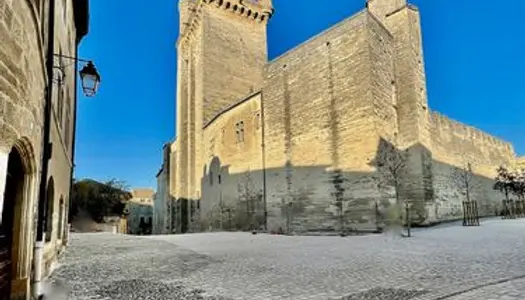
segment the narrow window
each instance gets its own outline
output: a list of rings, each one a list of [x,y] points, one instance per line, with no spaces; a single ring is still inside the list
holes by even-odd
[[[393,80],[392,79],[391,86],[392,92],[391,90],[392,96],[392,106],[393,104],[396,109],[397,107],[397,91],[396,82]]]
[[[210,171],[209,180],[210,186],[214,185],[213,184],[213,172]]]
[[[238,143],[240,142],[244,142],[244,125],[243,121],[239,121],[241,122],[236,123],[236,138]]]
[[[255,116],[255,120],[254,121],[256,130],[260,129],[261,124],[260,113],[261,112],[257,112]]]
[[[240,124],[239,128],[241,129],[239,129],[240,133],[240,142],[244,142],[244,124],[242,120],[239,124]]]
[[[218,178],[218,184],[221,184],[221,176],[219,173]]]

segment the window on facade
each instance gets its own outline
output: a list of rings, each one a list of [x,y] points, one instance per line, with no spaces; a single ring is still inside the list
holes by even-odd
[[[221,184],[221,176],[219,173],[218,178],[218,184]]]
[[[396,84],[394,80],[393,79],[391,83],[392,95],[392,102],[395,108],[397,108],[397,89]]]
[[[210,171],[209,180],[210,185],[213,185],[213,172]]]
[[[260,129],[261,123],[260,116],[260,112],[256,112],[254,122],[256,130]]]
[[[241,122],[236,123],[236,135],[237,141],[238,143],[243,142],[244,142],[244,125],[243,121],[239,121]]]

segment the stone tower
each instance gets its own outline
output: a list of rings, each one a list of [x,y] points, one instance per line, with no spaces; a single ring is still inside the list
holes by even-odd
[[[405,198],[413,202],[416,211],[423,211],[424,206],[433,198],[431,162],[432,158],[430,153],[431,143],[429,125],[429,116],[426,87],[420,20],[420,15],[417,8],[408,4],[406,0],[367,0],[368,10],[381,21],[394,36],[394,55],[395,77],[393,81],[396,89],[396,107],[398,122],[397,147],[403,149],[409,149],[410,157],[408,164],[409,173],[408,180],[404,182]]]
[[[266,25],[273,12],[271,0],[179,0],[180,20],[180,33],[177,45],[178,58],[177,97],[177,156],[176,161],[177,169],[175,189],[173,192],[177,198],[195,200],[200,198],[200,181],[204,165],[202,155],[202,128],[222,111],[262,86],[264,66],[267,62],[267,50]]]

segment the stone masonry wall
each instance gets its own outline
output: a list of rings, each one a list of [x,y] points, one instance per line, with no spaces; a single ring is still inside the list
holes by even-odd
[[[267,199],[270,225],[298,231],[336,229],[341,226],[334,196],[335,189],[334,178],[338,176],[343,179],[344,198],[344,226],[361,229],[375,229],[375,203],[381,199],[374,174],[375,168],[370,165],[377,153],[381,134],[391,138],[396,125],[393,108],[393,91],[391,86],[393,74],[392,49],[388,49],[392,38],[376,19],[364,11],[328,30],[268,64],[265,86],[263,92],[265,135],[265,154],[267,171]]]
[[[433,160],[433,179],[436,216],[436,220],[450,219],[462,217],[461,201],[466,201],[465,193],[455,178],[457,168],[465,168],[466,164],[471,163],[474,175],[471,199],[477,201],[484,215],[494,214],[498,208],[502,199],[501,193],[492,190],[497,167],[501,165],[511,166],[515,158],[514,150],[510,144],[502,141],[473,127],[465,125],[434,112],[431,117],[433,144],[432,148]]]
[[[239,4],[237,0],[225,1],[222,6],[211,4],[203,6],[203,46],[203,61],[204,65],[203,82],[203,124],[207,123],[220,112],[246,95],[260,89],[262,84],[262,72],[267,60],[266,29],[266,22],[259,21],[247,16],[247,12],[233,11]]]
[[[394,58],[396,103],[395,108],[397,115],[398,133],[394,144],[399,150],[406,149],[408,155],[403,176],[400,181],[399,191],[401,200],[411,202],[414,222],[423,223],[429,218],[428,207],[432,207],[433,198],[431,140],[429,126],[429,114],[427,100],[423,48],[419,11],[413,6],[409,5],[403,0],[371,0],[368,5],[371,13],[381,20],[385,26],[394,37]]]
[[[13,279],[11,292],[14,297],[25,297],[29,291],[34,232],[36,224],[37,197],[38,193],[42,137],[44,94],[46,82],[45,65],[45,49],[41,32],[44,15],[42,7],[37,7],[33,1],[21,1],[5,0],[0,2],[0,155],[2,162],[0,172],[0,197],[4,198],[5,182],[7,176],[8,156],[14,145],[22,157],[25,167],[26,176],[25,199],[16,203],[14,218],[12,258],[14,267]]]
[[[262,227],[260,218],[266,203],[268,230],[307,231],[348,229],[373,230],[378,226],[385,208],[396,200],[392,180],[386,180],[375,166],[384,149],[406,149],[408,154],[407,171],[400,183],[400,198],[412,204],[412,221],[423,224],[462,217],[461,202],[465,195],[454,179],[457,168],[471,162],[475,175],[471,195],[480,205],[482,215],[492,214],[498,209],[499,195],[492,188],[496,167],[501,164],[515,165],[516,159],[512,147],[478,130],[447,119],[428,110],[419,10],[404,0],[370,0],[365,10],[345,20],[270,62],[265,67],[261,92],[251,93],[252,84],[258,82],[259,73],[256,69],[265,55],[265,37],[259,24],[243,24],[247,20],[231,18],[231,6],[206,7],[194,13],[202,17],[202,24],[193,26],[194,37],[188,40],[201,46],[186,49],[185,57],[197,57],[196,74],[190,76],[189,65],[182,65],[179,105],[190,105],[187,99],[196,99],[196,106],[178,118],[182,131],[170,155],[178,157],[175,177],[187,177],[187,167],[181,157],[189,157],[195,168],[196,190],[202,192],[200,205],[201,229]],[[188,187],[183,180],[176,180],[172,187]],[[237,141],[240,121],[244,137],[244,141]],[[200,104],[213,103],[210,110],[205,110]],[[245,216],[256,214],[255,221]],[[210,0],[196,3],[216,3]],[[198,133],[201,123],[204,129]],[[194,113],[194,119],[187,119]]]
[[[15,144],[27,165],[28,181],[26,194],[27,202],[17,204],[15,211],[15,227],[13,232],[20,233],[14,237],[13,259],[18,262],[17,273],[14,277],[13,293],[22,295],[30,285],[26,278],[30,275],[30,264],[32,257],[32,244],[36,221],[38,189],[41,158],[43,115],[47,77],[45,64],[46,56],[48,12],[48,8],[43,1],[21,1],[7,0],[0,3],[0,39],[2,43],[0,50],[0,151],[7,154]],[[65,61],[65,77],[63,86],[54,85],[53,112],[51,127],[51,140],[53,144],[53,156],[50,162],[49,176],[54,178],[54,198],[52,202],[53,212],[51,216],[52,231],[45,249],[44,274],[48,271],[62,245],[61,241],[67,224],[67,206],[69,195],[72,139],[73,135],[75,82],[76,72],[70,61]],[[73,1],[57,1],[55,9],[56,13],[55,26],[55,46],[54,53],[72,56],[76,56],[76,30],[74,20]],[[54,65],[60,64],[58,59]]]
[[[41,131],[44,99],[45,75],[44,51],[42,41],[40,20],[42,16],[41,8],[36,7],[25,1],[1,1],[0,6],[0,39],[2,43],[0,50],[0,139],[2,150],[9,152],[14,144],[21,138],[27,138],[36,157],[39,158],[41,145]]]
[[[52,219],[51,230],[46,234],[51,236],[46,238],[47,242],[45,249],[45,258],[49,263],[56,259],[55,254],[62,246],[62,241],[67,223],[67,215],[69,199],[69,191],[71,179],[73,135],[73,125],[75,117],[75,97],[76,93],[75,80],[77,75],[75,66],[70,59],[63,59],[56,57],[54,61],[55,65],[65,66],[63,84],[54,84],[53,89],[53,106],[51,122],[51,141],[53,145],[52,158],[50,162],[48,180],[53,177],[54,185],[54,199],[52,199]],[[74,21],[73,1],[57,1],[55,11],[55,54],[75,57],[77,53],[76,36],[76,29]]]
[[[204,165],[203,156],[202,128],[220,112],[236,102],[244,96],[259,89],[262,83],[262,74],[264,65],[267,61],[266,36],[266,22],[268,18],[268,4],[263,2],[256,5],[244,5],[238,0],[226,1],[199,0],[191,2],[187,1],[180,5],[182,30],[178,43],[178,52],[179,58],[177,104],[178,112],[177,141],[178,157],[176,161],[178,166],[176,197],[195,200],[201,197],[200,185],[201,171]]]
[[[222,229],[226,226],[226,209],[231,209],[232,218],[241,228],[247,221],[240,218],[248,212],[255,211],[262,213],[263,174],[261,108],[261,93],[257,93],[247,97],[231,108],[226,110],[205,128],[203,137],[204,145],[204,160],[203,175],[201,183],[202,195],[200,208],[203,229],[220,228],[221,215],[223,219]],[[252,204],[259,204],[256,209],[250,209]],[[238,131],[239,122],[242,122],[242,131]],[[243,135],[239,141],[238,134]]]

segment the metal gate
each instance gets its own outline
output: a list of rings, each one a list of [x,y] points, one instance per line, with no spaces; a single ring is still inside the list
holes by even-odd
[[[463,204],[463,210],[464,214],[463,221],[463,226],[478,226],[480,225],[479,220],[479,216],[477,202],[473,201],[464,201]]]

